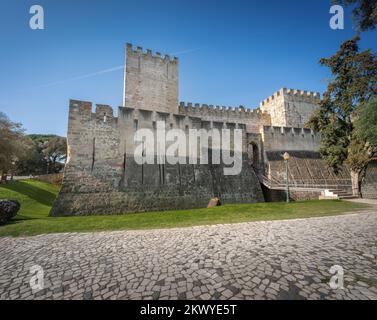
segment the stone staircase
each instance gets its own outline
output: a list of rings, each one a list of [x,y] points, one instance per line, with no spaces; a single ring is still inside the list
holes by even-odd
[[[293,191],[306,192],[317,192],[322,194],[321,198],[328,199],[351,199],[355,198],[352,194],[352,185],[349,170],[345,167],[336,174],[325,163],[318,152],[300,151],[290,151],[290,158],[288,164],[288,173],[289,189]],[[282,157],[282,151],[267,151],[266,156],[268,165],[263,172],[260,172],[259,177],[261,183],[268,188],[272,190],[286,190],[285,182],[286,178],[286,165]]]
[[[345,188],[336,188],[334,189],[323,189],[325,190],[321,191],[321,194],[319,198],[320,200],[331,199],[352,199],[359,198],[354,196],[353,197],[352,191],[351,189]]]
[[[300,184],[289,182],[289,188],[291,191],[310,192],[317,191],[321,192],[320,199],[353,199],[358,198],[353,195],[351,186],[342,182],[331,180],[333,181],[322,181],[318,180]],[[258,175],[259,180],[263,185],[272,190],[286,190],[286,185],[283,181],[269,178],[263,175]]]
[[[352,189],[346,188],[339,188],[335,189],[329,189],[329,191],[338,196],[338,199],[352,199],[359,198],[352,194]]]

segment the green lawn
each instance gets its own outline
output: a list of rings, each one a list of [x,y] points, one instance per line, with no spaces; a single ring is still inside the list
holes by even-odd
[[[368,205],[341,201],[312,201],[294,202],[289,204],[283,203],[266,203],[248,204],[226,205],[210,209],[197,209],[176,211],[154,212],[107,216],[57,217],[47,217],[52,203],[58,192],[59,187],[33,180],[26,180],[0,186],[0,199],[15,199],[21,201],[21,210],[12,222],[4,226],[0,226],[0,236],[15,236],[34,235],[46,233],[115,230],[165,228],[212,224],[233,223],[251,221],[287,219],[335,215],[369,207]]]

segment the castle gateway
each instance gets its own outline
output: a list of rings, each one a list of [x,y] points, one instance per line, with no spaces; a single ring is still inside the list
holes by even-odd
[[[97,104],[93,113],[91,102],[70,100],[67,138],[68,144],[68,155],[61,191],[52,208],[51,215],[70,215],[115,214],[131,212],[205,207],[211,198],[219,197],[222,203],[248,203],[281,199],[286,176],[282,153],[287,152],[291,155],[289,163],[289,177],[292,184],[292,198],[303,199],[318,198],[319,190],[324,186],[335,185],[349,188],[351,183],[347,169],[337,176],[321,161],[318,151],[320,140],[319,135],[305,127],[310,116],[318,107],[321,94],[302,90],[281,89],[260,103],[258,108],[251,109],[242,107],[238,108],[178,102],[178,59],[165,56],[127,44],[124,78],[124,102],[115,116],[112,106]],[[141,129],[157,130],[157,124],[163,122],[167,129],[177,129],[188,132],[192,129],[223,132],[226,128],[234,138],[234,131],[241,132],[241,169],[239,174],[233,175],[223,174],[229,165],[222,161],[205,163],[189,160],[172,164],[164,161],[154,161],[150,163],[135,162],[135,133]],[[208,142],[209,160],[217,147],[222,149],[222,144],[215,144],[211,137]],[[235,144],[231,143],[227,151],[234,153]],[[154,143],[157,149],[159,141],[155,138]]]

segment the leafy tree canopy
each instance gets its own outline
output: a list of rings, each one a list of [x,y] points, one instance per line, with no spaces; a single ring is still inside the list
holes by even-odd
[[[11,172],[18,174],[31,174],[36,175],[41,174],[58,172],[63,169],[67,151],[66,144],[66,138],[55,135],[35,134],[29,135],[25,135],[21,124],[13,122],[3,113],[0,112],[0,174],[4,174]]]
[[[31,146],[31,142],[30,139],[26,138],[24,134],[24,130],[19,123],[12,122],[4,113],[0,112],[0,172],[5,172],[12,168],[12,167],[16,161],[22,159],[26,154]]]
[[[366,141],[372,150],[372,154],[377,152],[377,96],[373,96],[366,102],[360,105],[357,116],[357,120],[355,122],[355,128],[359,136]]]
[[[377,93],[377,60],[375,55],[369,50],[359,52],[358,42],[360,39],[358,36],[343,43],[337,53],[329,58],[324,58],[320,60],[321,64],[328,67],[331,71],[332,77],[324,94],[319,108],[309,121],[309,126],[321,133],[321,146],[320,151],[327,164],[333,168],[335,172],[339,171],[344,164],[348,166],[351,171],[354,195],[359,187],[360,173],[364,170],[370,159],[370,148],[366,139],[355,130],[355,120],[367,101]]]
[[[59,172],[63,169],[66,158],[67,151],[66,138],[55,135],[32,134],[28,136],[33,143],[33,147],[27,158],[19,162],[18,165],[17,170],[19,174],[42,174]]]
[[[332,1],[336,4],[345,5],[354,5],[353,14],[353,18],[357,27],[358,31],[372,30],[376,28],[377,20],[377,0],[336,0]]]

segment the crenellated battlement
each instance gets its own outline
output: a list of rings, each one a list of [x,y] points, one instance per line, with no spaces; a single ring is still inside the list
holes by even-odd
[[[75,111],[79,113],[81,115],[90,117],[92,113],[92,102],[77,100],[73,100],[71,99],[69,104],[69,108],[70,112],[74,112]]]
[[[153,53],[151,49],[147,49],[144,51],[142,47],[136,45],[135,49],[131,43],[127,43],[126,45],[126,49],[128,53],[132,53],[137,55],[141,55],[145,58],[158,59],[165,62],[169,62],[175,64],[177,64],[179,60],[178,59],[177,57],[171,57],[171,56],[167,54],[163,55],[162,56],[160,52],[157,52]]]
[[[285,127],[281,126],[263,126],[263,130],[262,128],[264,134],[277,135],[281,135],[302,136],[319,136],[319,133],[314,132],[312,129],[306,128]]]
[[[199,118],[201,114],[206,114],[204,113],[222,116],[220,115],[251,116],[258,116],[263,114],[267,115],[269,113],[263,110],[262,112],[259,108],[255,109],[246,108],[242,106],[236,107],[216,106],[212,105],[195,103],[195,104],[188,102],[189,103],[180,102],[178,109],[178,114],[182,115],[186,114],[189,115],[196,114]],[[77,100],[70,100],[70,109],[78,111],[81,115],[86,116],[95,115],[97,119],[105,116],[109,119],[117,119],[114,116],[114,111],[112,107],[108,105],[102,104],[95,104],[95,107],[93,111],[93,104],[92,102]],[[153,112],[150,110],[144,109],[137,109],[143,111],[148,111]],[[127,108],[130,109],[135,109],[133,108]]]
[[[76,114],[83,120],[91,121],[95,119],[102,122],[112,123],[117,121],[117,117],[114,117],[113,109],[111,106],[102,104],[96,104],[93,113],[93,106],[92,102],[76,100],[70,100],[70,106],[69,104],[70,111],[70,115]]]
[[[158,52],[153,53],[149,48],[145,52],[142,47],[138,46],[134,49],[129,42],[126,46],[126,63],[124,81],[124,106],[129,107],[154,111],[161,111],[171,113],[176,112],[178,103],[178,71],[179,67],[178,58],[174,57],[172,58],[168,55],[163,56]]]
[[[277,126],[263,126],[260,130],[264,148],[267,151],[273,151],[277,150],[292,151],[296,150],[299,151],[318,151],[320,144],[321,135],[317,133],[312,130],[308,128],[285,127]]]
[[[262,101],[260,104],[260,107],[267,105],[271,103],[280,98],[290,98],[291,100],[304,101],[309,103],[313,103],[317,104],[320,100],[320,94],[319,92],[315,92],[303,90],[293,89],[281,88],[281,89]]]
[[[201,115],[204,115],[204,110],[220,111],[219,115],[224,119],[224,123],[231,123],[236,124],[235,121],[228,122],[232,117],[224,117],[224,111],[229,114],[243,115],[243,119],[248,115],[258,115],[263,113],[258,110],[243,110],[243,108],[228,108],[224,107],[224,110],[220,108],[213,108],[212,106],[204,105],[200,108],[198,108],[199,113],[195,115],[195,112],[190,112],[182,105],[183,110],[187,110],[179,113],[168,113],[160,111],[154,111],[146,109],[118,106],[118,114],[123,115],[126,113],[132,114],[133,119],[140,119],[144,121],[150,120],[152,126],[152,121],[167,119],[172,123],[175,121],[171,119],[186,117],[192,119],[196,119],[196,121],[208,121],[208,119],[202,119]],[[111,106],[102,104],[95,104],[94,111],[92,102],[76,100],[70,100],[70,115],[75,116],[88,121],[97,120],[109,123],[113,121],[117,122],[118,118],[114,116],[114,111]],[[214,119],[215,121],[221,118],[219,117]]]
[[[231,114],[235,116],[245,116],[247,117],[258,116],[262,114],[266,114],[268,113],[259,109],[260,108],[254,109],[246,108],[243,106],[236,107],[218,106],[203,104],[187,102],[180,102],[179,107],[179,113],[186,114],[198,114],[202,113],[211,114],[218,116],[225,115],[229,116]]]

